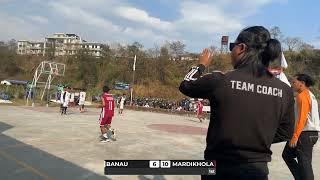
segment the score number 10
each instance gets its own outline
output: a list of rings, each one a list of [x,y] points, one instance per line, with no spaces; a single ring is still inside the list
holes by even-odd
[[[149,167],[152,168],[170,168],[171,166],[171,161],[149,161]]]

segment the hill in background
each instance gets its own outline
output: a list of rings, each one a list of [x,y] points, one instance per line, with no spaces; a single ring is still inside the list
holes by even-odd
[[[113,86],[116,81],[119,81],[132,84],[133,78],[133,56],[137,55],[136,69],[135,73],[134,92],[134,97],[153,97],[162,98],[170,100],[179,100],[186,97],[179,92],[178,88],[181,81],[192,65],[196,65],[198,54],[184,54],[194,60],[180,60],[182,56],[178,54],[173,54],[170,48],[164,47],[158,48],[158,51],[143,50],[140,44],[134,44],[119,48],[117,50],[111,49],[108,46],[104,47],[104,53],[102,58],[95,58],[90,56],[84,51],[80,51],[74,56],[55,57],[45,56],[17,55],[14,50],[7,46],[0,46],[0,80],[8,79],[25,80],[31,81],[36,68],[41,61],[48,60],[66,64],[66,69],[65,76],[56,78],[53,82],[53,84],[63,83],[75,88],[86,88],[90,95],[96,95],[100,93],[103,85]],[[284,52],[289,65],[285,72],[289,77],[299,72],[303,72],[309,74],[316,79],[317,83],[313,90],[318,98],[319,96],[320,58],[320,50],[309,49],[297,52],[293,51]],[[213,63],[205,72],[209,72],[213,70],[227,71],[232,69],[229,54],[220,54],[216,52]],[[120,94],[125,93],[129,94],[129,92],[117,91],[113,91],[113,93]],[[172,60],[172,55],[177,56],[176,60]],[[277,66],[278,61],[272,65]]]

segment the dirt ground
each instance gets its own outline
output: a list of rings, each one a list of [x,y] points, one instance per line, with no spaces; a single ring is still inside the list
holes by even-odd
[[[113,159],[146,160],[195,159],[203,159],[203,153],[207,128],[209,121],[201,123],[193,116],[183,116],[130,110],[124,111],[123,115],[116,114],[113,121],[113,126],[117,131],[117,141],[111,141],[107,143],[99,143],[99,137],[100,133],[98,123],[100,109],[88,108],[86,113],[79,113],[77,108],[70,108],[67,116],[60,116],[58,108],[11,106],[0,106],[0,169],[1,179],[19,180],[40,179],[119,179],[128,179],[148,180],[152,179],[167,180],[176,180],[200,179],[200,176],[152,176],[148,175],[132,176],[104,176],[104,160]],[[269,164],[270,180],[288,180],[293,178],[281,157],[284,144],[280,143],[272,146],[273,153],[272,160]],[[320,179],[320,151],[320,147],[318,142],[314,148],[313,161],[315,179]]]

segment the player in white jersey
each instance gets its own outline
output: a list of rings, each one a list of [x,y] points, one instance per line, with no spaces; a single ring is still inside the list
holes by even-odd
[[[84,90],[81,90],[80,94],[79,92],[79,100],[80,112],[83,113],[84,111],[84,107],[86,95],[86,92]]]

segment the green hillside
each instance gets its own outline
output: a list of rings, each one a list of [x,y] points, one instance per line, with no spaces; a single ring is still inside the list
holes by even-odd
[[[137,44],[132,44],[117,50],[111,50],[108,46],[104,47],[104,54],[102,58],[95,58],[88,55],[82,51],[73,56],[57,57],[32,56],[28,55],[24,56],[18,55],[14,51],[6,46],[0,46],[0,79],[32,80],[35,69],[41,61],[47,60],[64,63],[66,64],[66,72],[64,77],[56,78],[53,82],[53,84],[63,83],[75,88],[87,88],[91,96],[100,93],[103,85],[113,86],[116,81],[119,81],[132,84],[133,76],[133,72],[132,68],[134,55],[137,55],[137,59],[135,75],[134,92],[134,97],[152,97],[163,98],[173,100],[178,100],[184,97],[177,89],[185,74],[191,66],[197,64],[196,60],[191,61],[185,60],[170,60],[170,54],[168,48],[162,47],[159,51],[157,55],[152,54]],[[317,85],[312,89],[319,98],[320,56],[320,50],[305,50],[298,52],[284,52],[289,65],[286,73],[289,77],[299,72],[307,73],[311,75],[317,80]],[[208,68],[207,72],[214,70],[228,71],[232,69],[229,55],[216,53],[213,64]],[[117,91],[113,90],[113,93],[124,93],[121,91]],[[189,54],[189,56],[197,57],[197,54]]]

